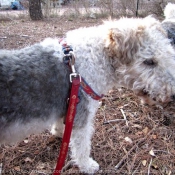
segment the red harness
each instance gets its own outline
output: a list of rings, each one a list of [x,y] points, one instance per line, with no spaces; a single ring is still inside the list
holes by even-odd
[[[53,175],[60,175],[62,171],[62,168],[64,164],[68,150],[69,142],[70,142],[70,138],[73,126],[73,123],[76,112],[76,107],[79,100],[78,96],[79,88],[80,87],[89,95],[94,99],[97,100],[101,99],[104,96],[102,95],[100,96],[95,93],[92,89],[80,75],[76,73],[74,66],[75,59],[73,54],[71,53],[69,53],[69,47],[71,48],[70,52],[73,49],[69,46],[65,45],[63,45],[63,52],[65,49],[67,53],[66,53],[65,57],[69,57],[69,65],[71,66],[72,72],[70,75],[70,80],[72,84],[71,89],[68,108],[66,116],[65,127],[63,138],[60,150],[59,156],[57,160],[57,164],[54,173],[53,171]]]

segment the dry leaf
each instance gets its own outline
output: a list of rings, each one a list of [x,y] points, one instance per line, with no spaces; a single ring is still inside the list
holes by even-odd
[[[55,142],[56,138],[55,136],[51,136],[48,140],[49,144]]]
[[[154,139],[157,139],[157,135],[152,135],[153,140]]]
[[[141,125],[135,124],[131,127],[136,128],[142,129],[141,128],[143,127]]]
[[[146,127],[141,131],[146,135],[147,134],[149,130],[148,127]]]
[[[20,171],[20,166],[17,166],[13,168],[15,169],[13,170]]]
[[[171,175],[172,171],[171,173],[171,170],[166,174]]]
[[[135,134],[138,135],[142,135],[144,133],[141,131],[139,131]]]
[[[129,137],[125,137],[125,141],[129,142],[131,145],[133,142]]]
[[[26,139],[25,138],[24,143],[28,143],[29,141],[30,140]]]
[[[33,162],[33,160],[31,158],[27,157],[26,159],[25,157],[25,162]]]
[[[45,168],[46,167],[45,163],[41,163],[41,162],[37,165],[37,169],[41,169],[40,170]]]
[[[37,150],[35,151],[34,152],[35,156],[36,155],[40,153],[40,152],[41,151]]]
[[[113,90],[109,90],[109,92],[110,94],[116,92]]]
[[[143,166],[146,166],[147,162],[146,160],[143,160],[142,163]]]
[[[149,152],[149,153],[151,156],[155,156],[155,154],[153,150],[151,149]]]
[[[152,163],[151,167],[157,170],[158,168],[158,166],[154,163]]]

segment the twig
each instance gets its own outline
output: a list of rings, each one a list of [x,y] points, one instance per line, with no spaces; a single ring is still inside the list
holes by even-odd
[[[63,167],[62,171],[64,171],[68,170],[68,168],[72,166],[73,162],[71,159],[70,161],[68,161],[66,165]]]
[[[128,122],[125,114],[123,110],[124,109],[120,109],[121,112],[123,116],[125,121],[126,121],[126,126],[128,126]]]
[[[102,123],[104,124],[108,124],[114,122],[121,121],[125,121],[127,126],[128,126],[128,122],[125,114],[123,110],[124,109],[120,109],[121,112],[124,118],[125,119],[119,119],[109,120]]]
[[[128,152],[120,161],[115,167],[115,169],[118,169],[123,163],[128,156],[128,154],[129,154],[135,149],[137,145],[135,144]],[[140,144],[143,140],[143,137],[142,139],[136,144]]]
[[[21,37],[30,37],[27,35],[21,35]]]
[[[125,121],[125,119],[115,119],[113,120],[109,120],[102,123],[104,124],[108,124],[114,122],[121,121]]]
[[[136,173],[137,174],[139,166],[140,166],[141,162],[140,162],[138,166],[136,168],[132,174],[133,175]]]
[[[0,39],[7,39],[7,37],[5,35],[4,37],[0,37]]]
[[[150,175],[150,169],[152,162],[152,158],[151,158],[148,168],[148,175]]]
[[[120,161],[115,167],[115,169],[118,169],[123,163],[127,158],[128,156],[137,146],[138,145],[142,142],[153,132],[155,128],[153,128],[145,137],[140,139],[140,141],[131,148],[128,152]]]

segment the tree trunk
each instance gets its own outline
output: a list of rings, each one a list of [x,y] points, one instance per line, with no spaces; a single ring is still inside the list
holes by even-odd
[[[41,6],[41,0],[29,0],[29,10],[30,18],[33,20],[39,20],[43,19],[43,16]]]

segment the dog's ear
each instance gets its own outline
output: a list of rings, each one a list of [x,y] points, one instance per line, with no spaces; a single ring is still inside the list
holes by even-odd
[[[127,28],[129,29],[127,29],[113,28],[110,29],[108,35],[106,42],[106,50],[108,53],[109,57],[111,57],[114,59],[118,59],[119,62],[123,64],[128,64],[132,61],[135,54],[138,51],[139,47],[139,43],[142,35],[144,31],[144,27],[142,26],[141,26],[136,29]]]
[[[108,27],[108,33],[106,41],[106,50],[109,57],[121,64],[129,64],[135,59],[137,59],[137,53],[142,46],[144,47],[145,43],[150,39],[149,37],[156,37],[155,33],[160,33],[161,35],[165,35],[161,32],[163,31],[159,21],[152,17],[153,16],[148,16],[148,17],[140,19],[128,18],[121,18],[120,20],[107,23],[106,23]]]

